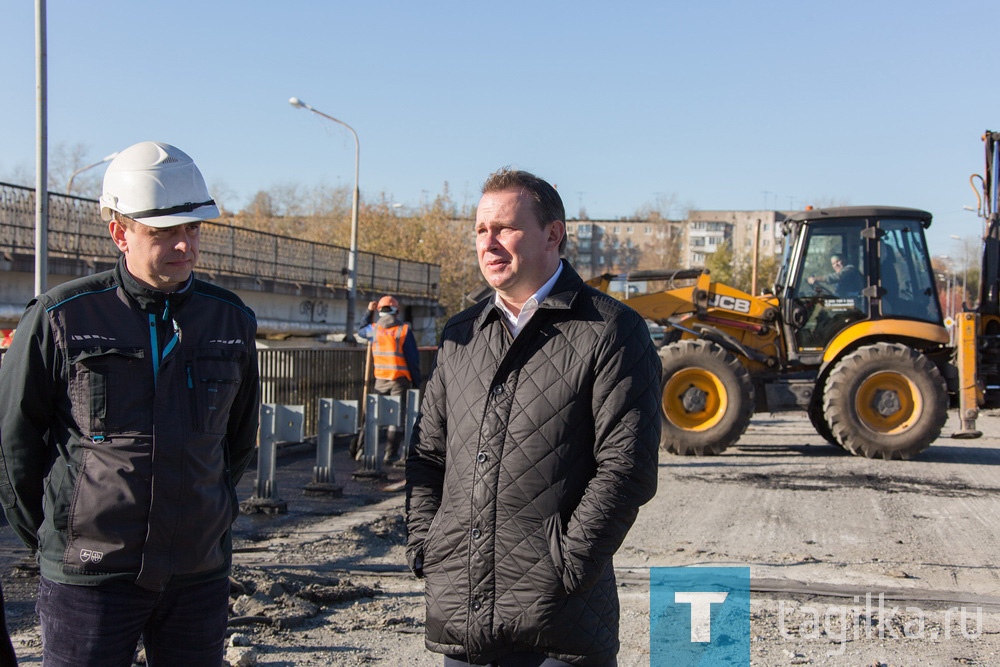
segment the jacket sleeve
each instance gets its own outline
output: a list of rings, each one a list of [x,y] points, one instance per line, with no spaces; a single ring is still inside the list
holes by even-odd
[[[412,329],[408,329],[406,337],[404,338],[403,351],[413,388],[419,388],[421,382],[420,363],[419,352]]]
[[[248,344],[249,350],[247,366],[237,395],[231,409],[227,430],[231,474],[234,485],[238,483],[253,457],[256,447],[256,440],[259,426],[260,390],[258,359],[255,343],[256,325],[253,325]]]
[[[441,503],[445,470],[447,423],[445,381],[441,355],[444,348],[440,347],[434,370],[430,374],[413,435],[406,466],[406,493],[407,555],[410,568],[418,577],[422,576],[422,567],[425,537]]]
[[[44,307],[39,301],[32,301],[22,318],[0,368],[0,497],[7,520],[20,539],[32,550],[38,547],[37,532],[43,521],[43,482],[49,468],[52,455],[48,442],[48,428],[55,420],[56,405],[55,388],[60,379],[62,365]]]
[[[659,399],[660,365],[645,322],[631,310],[623,312],[611,323],[599,349],[592,398],[592,407],[595,429],[594,453],[596,461],[596,471],[568,522],[562,540],[564,562],[563,583],[568,593],[587,589],[596,582],[625,538],[637,515],[639,507],[654,496],[657,484],[659,439],[661,425],[658,409]]]

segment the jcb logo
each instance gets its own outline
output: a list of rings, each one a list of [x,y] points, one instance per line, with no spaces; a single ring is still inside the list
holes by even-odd
[[[719,308],[745,314],[749,313],[751,305],[751,301],[744,299],[740,299],[729,296],[714,294],[709,294],[709,306]]]
[[[88,549],[82,549],[80,552],[80,559],[84,562],[91,562],[95,564],[99,563],[103,558],[103,552],[96,551]]]

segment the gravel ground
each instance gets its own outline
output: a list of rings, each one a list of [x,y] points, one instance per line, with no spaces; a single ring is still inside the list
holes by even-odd
[[[622,610],[620,666],[650,665],[649,567],[747,566],[754,577],[750,608],[751,665],[1000,665],[1000,578],[996,561],[1000,499],[996,471],[1000,461],[1000,414],[988,414],[979,421],[985,437],[970,442],[943,438],[914,462],[871,461],[848,456],[814,434],[805,416],[759,415],[738,445],[717,458],[660,457],[660,492],[644,509],[616,560]],[[236,525],[229,659],[231,665],[441,665],[440,658],[423,650],[422,584],[405,570],[402,493],[391,488],[402,476],[393,469],[388,480],[353,480],[353,464],[342,451],[334,464],[344,495],[331,498],[305,497],[300,490],[312,473],[312,452],[305,447],[287,449],[280,458],[277,485],[290,511],[281,515],[242,515]],[[0,531],[0,569],[15,648],[23,664],[40,664],[40,642],[32,606],[38,576],[6,525]],[[248,497],[252,478],[241,484],[241,497]],[[968,610],[964,631],[958,609]]]

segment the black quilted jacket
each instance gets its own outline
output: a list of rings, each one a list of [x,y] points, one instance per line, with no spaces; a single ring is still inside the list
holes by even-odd
[[[426,576],[426,644],[430,650],[484,663],[514,651],[533,650],[577,665],[606,664],[617,652],[619,611],[612,560],[642,505],[655,494],[660,420],[658,410],[660,366],[645,323],[632,309],[585,285],[566,262],[563,273],[523,332],[513,340],[490,298],[452,318],[446,325],[407,466],[408,555],[416,573]]]

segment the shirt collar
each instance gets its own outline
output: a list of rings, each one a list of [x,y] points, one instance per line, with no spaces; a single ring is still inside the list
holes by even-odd
[[[494,297],[494,303],[503,315],[511,330],[516,336],[530,317],[525,317],[534,312],[549,294],[560,276],[563,266],[561,260],[554,273],[522,306],[519,316],[515,316],[501,299],[498,292]]]

